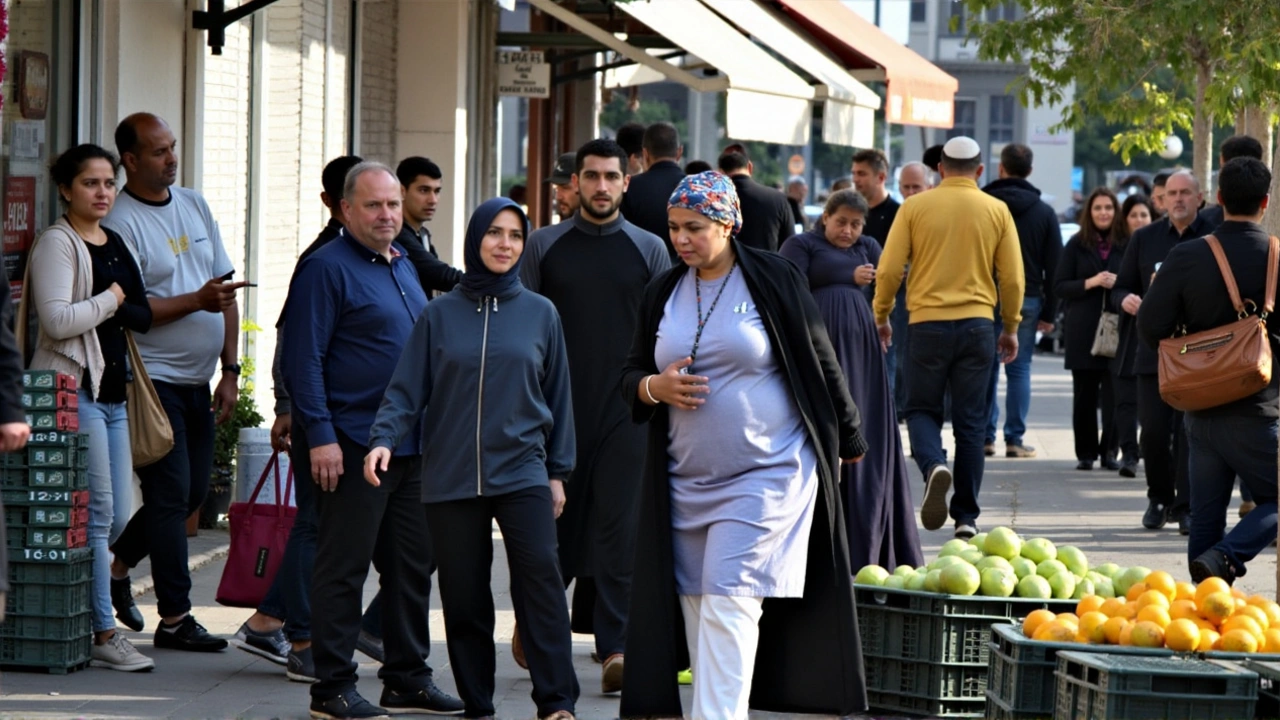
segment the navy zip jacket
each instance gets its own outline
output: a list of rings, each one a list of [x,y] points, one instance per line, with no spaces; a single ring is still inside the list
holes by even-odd
[[[338,238],[315,251],[298,266],[291,285],[284,329],[288,344],[283,358],[287,390],[292,401],[295,422],[301,422],[311,448],[337,442],[339,431],[358,444],[366,439],[391,374],[427,301],[416,271],[397,242],[392,244],[394,256],[390,262],[360,243],[344,230]],[[395,446],[394,455],[418,455],[418,437],[406,433],[406,439]]]

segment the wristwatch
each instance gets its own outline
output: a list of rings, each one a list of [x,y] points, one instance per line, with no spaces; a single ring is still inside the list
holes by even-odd
[[[237,376],[241,376],[241,365],[237,364],[224,364],[222,367],[222,372],[226,373],[230,372]]]

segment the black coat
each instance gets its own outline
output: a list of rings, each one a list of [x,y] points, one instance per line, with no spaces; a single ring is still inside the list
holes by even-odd
[[[804,598],[764,600],[750,706],[769,711],[849,714],[866,709],[866,691],[838,483],[840,459],[859,457],[868,449],[859,429],[861,423],[818,310],[798,269],[783,257],[734,243],[738,264],[766,328],[819,457],[820,489],[809,546]],[[649,422],[649,441],[640,504],[620,715],[625,718],[680,717],[682,712],[676,674],[689,666],[681,609],[675,585],[668,463],[669,411],[665,405],[649,406],[636,397],[643,377],[659,372],[654,359],[656,336],[665,303],[688,268],[681,266],[657,278],[646,288],[632,351],[622,375],[622,393],[637,423]]]
[[[1120,343],[1116,356],[1110,363],[1110,370],[1117,376],[1128,378],[1135,378],[1134,368],[1138,343],[1136,323],[1136,317],[1115,307],[1113,303],[1112,310],[1120,315],[1119,334]],[[1113,247],[1107,263],[1107,270],[1118,276],[1122,267],[1124,254],[1127,249],[1127,244]]]
[[[1055,321],[1056,299],[1053,292],[1058,265],[1063,249],[1060,227],[1057,216],[1051,206],[1041,200],[1041,191],[1022,178],[1005,178],[991,182],[983,190],[1008,205],[1018,233],[1025,276],[1025,298],[1043,297],[1043,302],[1039,320],[1050,323]]]
[[[1109,370],[1110,358],[1093,356],[1091,352],[1098,323],[1104,306],[1111,310],[1108,290],[1101,287],[1085,290],[1086,280],[1109,268],[1096,249],[1085,248],[1078,233],[1070,239],[1063,250],[1054,281],[1054,293],[1063,301],[1064,315],[1065,368],[1069,370]]]
[[[740,203],[743,223],[742,228],[736,239],[746,246],[762,250],[777,251],[782,242],[793,235],[795,226],[790,204],[785,194],[778,190],[757,183],[749,175],[741,174],[731,177],[737,191]]]
[[[621,212],[627,221],[663,239],[670,257],[674,260],[676,256],[670,240],[667,209],[670,198],[679,183],[686,176],[684,171],[676,162],[665,160],[654,163],[644,172],[631,177],[620,207]]]

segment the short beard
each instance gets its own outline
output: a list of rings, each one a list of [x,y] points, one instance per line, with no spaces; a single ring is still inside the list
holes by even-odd
[[[590,199],[580,196],[580,210],[585,214],[597,220],[605,220],[612,216],[618,211],[621,202],[621,198],[612,202],[607,210],[602,212],[595,209],[591,203]]]

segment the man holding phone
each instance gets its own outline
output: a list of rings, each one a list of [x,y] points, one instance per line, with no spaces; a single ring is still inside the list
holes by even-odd
[[[112,549],[112,601],[120,621],[137,632],[145,624],[131,597],[128,570],[150,554],[160,619],[154,641],[157,648],[210,652],[224,650],[228,641],[211,636],[191,615],[186,518],[202,504],[208,489],[213,461],[215,426],[231,418],[238,396],[238,362],[239,315],[236,294],[247,282],[229,282],[235,273],[206,200],[197,192],[177,186],[176,140],[165,120],[141,112],[125,118],[114,131],[116,144],[128,179],[104,225],[120,233],[136,257],[146,285],[154,320],[151,330],[134,338],[173,430],[175,446],[165,458],[138,470],[144,502]],[[209,380],[220,371],[220,379],[211,397]]]

